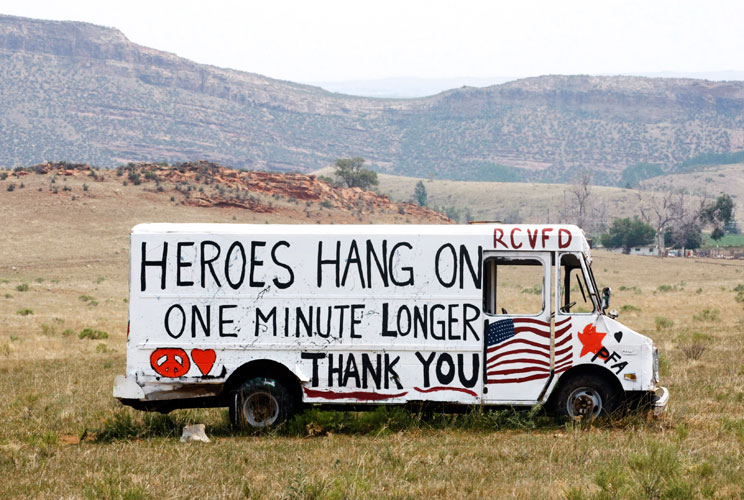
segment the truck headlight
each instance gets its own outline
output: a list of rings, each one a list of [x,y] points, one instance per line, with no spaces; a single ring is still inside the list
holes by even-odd
[[[658,349],[654,345],[653,350],[653,379],[654,383],[659,382],[659,358]]]

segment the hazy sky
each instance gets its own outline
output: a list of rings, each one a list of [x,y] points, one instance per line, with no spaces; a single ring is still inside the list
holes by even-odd
[[[369,79],[392,77],[448,78],[455,77],[520,77],[547,74],[618,74],[744,70],[744,2],[740,0],[725,1],[653,0],[451,1],[385,0],[365,1],[285,0],[245,1],[133,0],[110,2],[98,0],[1,0],[0,13],[45,19],[85,21],[117,28],[136,43],[171,52],[196,61],[300,82]]]

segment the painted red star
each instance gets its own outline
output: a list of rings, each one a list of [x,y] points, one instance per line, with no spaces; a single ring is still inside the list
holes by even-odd
[[[582,349],[580,357],[588,353],[592,353],[596,354],[599,350],[603,348],[602,342],[607,333],[598,332],[593,324],[590,324],[585,327],[583,331],[578,334],[579,339],[582,344]]]

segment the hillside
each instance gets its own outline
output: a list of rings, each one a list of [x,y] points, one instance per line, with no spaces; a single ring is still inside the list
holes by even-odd
[[[151,164],[134,164],[111,171],[93,168],[85,164],[47,163],[11,171],[0,171],[0,203],[5,221],[5,247],[20,251],[26,247],[27,260],[55,265],[80,258],[93,262],[113,252],[125,251],[130,227],[142,222],[221,222],[256,223],[451,223],[445,216],[409,203],[396,203],[383,196],[356,188],[339,188],[318,180],[312,175],[240,171],[207,162],[196,162],[170,166]],[[51,249],[48,242],[55,242]]]
[[[467,180],[560,181],[571,178],[573,169],[581,166],[597,170],[600,183],[615,183],[624,168],[644,161],[668,167],[700,154],[744,150],[744,82],[712,82],[700,80],[629,77],[544,76],[480,89],[466,87],[419,99],[376,99],[346,96],[254,74],[196,64],[178,56],[133,44],[118,30],[74,22],[55,22],[0,16],[0,155],[0,165],[12,167],[59,159],[111,167],[131,161],[185,161],[201,158],[242,168],[306,172],[326,166],[340,156],[362,156],[382,172]]]
[[[691,172],[654,177],[641,182],[641,188],[646,189],[663,189],[671,185],[677,189],[684,189],[692,193],[704,193],[710,196],[716,196],[721,193],[729,194],[739,206],[737,214],[739,220],[744,220],[744,211],[741,206],[744,201],[744,163],[708,166]]]
[[[422,181],[427,193],[427,205],[448,213],[463,224],[469,216],[470,220],[502,221],[508,223],[543,223],[576,222],[575,197],[572,193],[570,184],[545,183],[510,183],[442,180],[379,174],[379,185],[377,190],[394,200],[410,202],[414,200],[414,190],[417,182]],[[639,215],[638,207],[639,197],[647,196],[653,188],[649,183],[643,190],[593,185],[587,206],[590,217],[583,229],[593,234],[616,218]],[[333,168],[325,168],[315,172],[321,176],[333,177]],[[689,187],[684,183],[674,183],[675,189]],[[717,193],[709,183],[707,193]],[[688,189],[692,193],[698,193],[702,190]],[[670,180],[674,181],[677,177],[672,175]],[[657,186],[661,188],[669,185],[665,184]]]

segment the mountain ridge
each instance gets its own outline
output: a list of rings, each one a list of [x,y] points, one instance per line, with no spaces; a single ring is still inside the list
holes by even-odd
[[[37,20],[0,15],[0,134],[11,139],[0,145],[0,165],[15,166],[60,159],[110,166],[133,161],[184,161],[204,159],[242,168],[309,172],[327,165],[342,156],[363,156],[375,169],[390,173],[469,180],[566,180],[584,167],[597,171],[597,177],[616,181],[624,169],[638,163],[657,163],[667,168],[702,153],[724,153],[744,149],[744,83],[620,76],[552,75],[523,79],[483,88],[465,87],[422,98],[386,99],[334,94],[318,87],[268,78],[261,75],[195,63],[173,54],[134,44],[119,30],[78,22]]]

